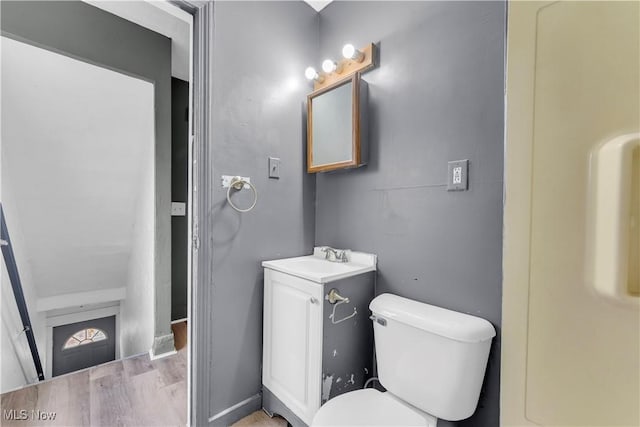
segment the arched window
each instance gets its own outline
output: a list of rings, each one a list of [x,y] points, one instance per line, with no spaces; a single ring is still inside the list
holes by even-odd
[[[79,331],[70,336],[66,341],[63,347],[63,350],[73,348],[78,346],[100,341],[107,339],[107,335],[103,330],[94,328],[87,328]]]

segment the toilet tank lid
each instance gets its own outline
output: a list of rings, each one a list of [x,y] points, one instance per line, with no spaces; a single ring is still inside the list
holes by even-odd
[[[466,342],[479,342],[488,340],[496,335],[495,330],[491,323],[484,319],[474,316],[450,310],[390,294],[382,294],[372,300],[369,307],[374,314],[436,334],[454,340]]]

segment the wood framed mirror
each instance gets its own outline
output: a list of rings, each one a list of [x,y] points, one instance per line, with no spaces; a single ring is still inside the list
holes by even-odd
[[[325,172],[334,170],[358,167],[367,163],[367,141],[366,104],[368,96],[367,85],[360,77],[360,73],[355,74],[326,87],[309,94],[307,100],[307,173]]]

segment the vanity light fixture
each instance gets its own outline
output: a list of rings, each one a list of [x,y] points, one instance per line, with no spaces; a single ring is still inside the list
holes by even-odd
[[[344,58],[353,60],[357,62],[361,62],[365,59],[365,54],[361,51],[357,49],[351,44],[346,44],[343,46],[342,53]]]
[[[330,87],[345,79],[347,79],[355,73],[362,73],[376,66],[376,48],[373,43],[370,43],[357,50],[352,44],[345,44],[342,50],[343,59],[336,60],[328,58],[323,61],[321,69],[317,71],[314,67],[308,67],[305,71],[305,75],[308,80],[313,82],[314,91]]]
[[[305,77],[309,80],[313,80],[319,83],[323,83],[321,82],[324,81],[324,76],[319,74],[313,67],[308,67],[305,71]]]
[[[327,59],[323,61],[322,66],[323,71],[328,74],[334,72],[334,71],[339,74],[342,72],[343,66],[342,68],[342,63],[337,63],[331,59]]]

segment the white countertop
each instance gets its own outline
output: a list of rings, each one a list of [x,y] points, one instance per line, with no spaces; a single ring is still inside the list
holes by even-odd
[[[310,255],[262,262],[263,267],[289,274],[322,284],[358,275],[364,273],[376,270],[377,259],[376,255],[360,252],[347,251],[348,262],[338,262],[326,261],[324,253],[321,252],[322,247],[315,247],[314,254]]]

